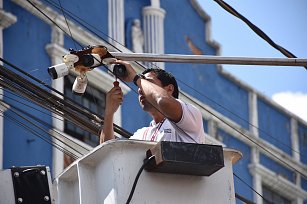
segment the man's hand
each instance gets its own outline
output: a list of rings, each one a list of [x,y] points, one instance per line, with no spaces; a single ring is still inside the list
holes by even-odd
[[[133,68],[128,62],[120,60],[115,60],[117,61],[112,62],[112,64],[121,64],[125,66],[126,67],[127,75],[127,76],[123,78],[119,78],[122,80],[126,82],[133,82],[133,80],[137,73],[136,72]]]
[[[100,135],[100,143],[102,143],[108,140],[113,139],[114,139],[113,120],[114,114],[118,109],[121,104],[122,104],[123,100],[123,93],[120,87],[119,86],[115,86],[107,93],[106,98],[106,106],[105,111],[104,122],[102,131]]]
[[[123,93],[120,87],[118,86],[116,87],[114,87],[107,93],[106,98],[106,104],[105,115],[113,115],[117,110],[122,103],[123,101]]]

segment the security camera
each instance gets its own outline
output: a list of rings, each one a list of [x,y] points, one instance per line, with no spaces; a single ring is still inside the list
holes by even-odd
[[[68,75],[69,71],[69,69],[65,63],[60,63],[62,64],[55,65],[48,68],[48,72],[49,74],[52,78],[53,79],[57,79],[65,76]]]

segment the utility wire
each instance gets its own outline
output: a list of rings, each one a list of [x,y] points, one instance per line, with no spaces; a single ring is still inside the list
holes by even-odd
[[[64,138],[80,148],[85,149],[83,150],[89,151],[89,149],[88,149],[71,139],[67,137],[66,137],[61,133],[55,130],[53,126],[46,122],[38,118],[32,114],[29,113],[21,109],[10,103],[6,102],[5,102],[2,100],[0,100],[0,102],[5,103],[6,103],[12,108],[21,113],[29,118],[30,118],[45,126],[46,127],[50,128],[51,130]],[[22,104],[33,109],[41,112],[43,113],[45,113],[31,106],[29,106],[23,103],[20,104]],[[57,140],[63,143],[64,143],[64,142],[55,137],[51,134],[48,133],[49,135],[53,137]],[[69,145],[65,143],[66,146],[68,146],[75,150],[74,147]],[[20,103],[20,102],[16,100],[16,101]],[[79,153],[81,154],[80,151]]]
[[[273,47],[279,51],[284,55],[289,58],[297,58],[296,56],[286,49],[281,46],[277,44],[265,33],[258,27],[252,23],[245,17],[238,12],[232,7],[228,4],[222,0],[213,0],[229,13],[230,13],[244,22],[259,36],[267,42]],[[307,70],[307,67],[304,68]]]
[[[22,119],[34,126],[36,129],[40,130],[46,134],[52,137],[58,141],[62,143],[65,143],[52,135],[47,131],[40,126],[36,124],[26,117],[22,115],[22,114],[26,114],[25,113],[23,110],[21,115],[21,113],[18,112],[18,109],[13,106],[11,106],[9,110],[11,111]],[[78,150],[73,147],[66,144],[64,144],[68,146],[73,150],[81,155],[82,155],[82,153],[78,151]],[[31,114],[27,114],[28,116],[30,115],[32,120],[40,121],[41,122],[41,121],[37,119],[38,118],[32,116]],[[5,106],[3,102],[1,100],[0,103],[1,104],[4,106]],[[43,124],[44,124],[44,123],[40,123]]]
[[[0,94],[0,95],[5,96],[6,99],[9,99],[23,105],[39,112],[43,114],[51,117],[56,119],[60,121],[64,121],[63,119],[52,115],[53,114],[50,114],[38,109],[39,108],[36,108],[18,100],[3,94]],[[7,89],[6,90],[7,92],[15,96],[32,103],[33,101],[30,100],[22,97]]]
[[[58,149],[58,150],[75,159],[79,158],[71,152],[70,152],[66,150],[62,147],[45,138],[45,137],[36,131],[32,128],[31,128],[27,125],[26,124],[19,121],[15,118],[7,114],[4,116],[2,111],[0,111],[3,114],[0,114],[0,116],[4,118],[5,117],[9,119],[27,130],[35,136],[39,137],[40,138],[52,146],[53,146]]]
[[[61,2],[62,1],[58,0],[61,10],[65,20],[67,27],[69,31],[70,36],[74,43],[75,49],[77,49],[76,42],[76,41],[73,36],[71,31],[67,20],[63,9],[61,3]]]
[[[269,204],[275,204],[265,198],[264,196],[259,193],[252,187],[246,182],[234,173],[232,174],[237,178],[243,183],[247,186],[259,196],[265,201]]]
[[[59,109],[64,113],[58,112],[57,113],[70,121],[74,121],[79,125],[96,135],[99,135],[100,130],[100,126],[94,125],[94,123],[90,123],[90,121],[95,121],[99,123],[105,119],[99,117],[94,113],[91,112],[88,108],[84,107],[79,104],[75,104],[75,102],[70,99],[66,97],[63,99],[56,96],[46,91],[40,87],[33,84],[4,67],[0,66],[3,69],[0,69],[0,73],[4,78],[18,83],[20,88],[25,89],[26,86],[30,91],[25,92],[8,85],[9,83],[2,81],[1,83],[8,88],[15,92],[17,92],[25,97],[30,99],[32,101],[36,101],[41,107],[46,107],[46,101],[50,106],[52,111]],[[115,124],[115,131],[125,137],[128,137],[132,134]],[[5,60],[0,57],[0,60],[9,65],[18,71],[21,69]],[[79,118],[71,117],[72,113],[73,115],[79,114]],[[41,101],[36,100],[36,97],[44,99]],[[86,124],[92,128],[91,130],[83,124]],[[40,81],[32,76],[36,81]],[[48,111],[51,109],[47,107]],[[89,119],[85,120],[85,118],[86,117]],[[65,115],[62,114],[65,113]]]

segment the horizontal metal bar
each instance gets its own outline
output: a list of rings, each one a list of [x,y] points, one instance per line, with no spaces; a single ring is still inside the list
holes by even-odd
[[[187,63],[211,64],[226,64],[249,65],[257,65],[280,66],[307,66],[307,59],[297,58],[263,58],[241,57],[224,57],[220,56],[198,55],[188,55],[166,54],[162,54],[140,53],[129,53],[111,52],[109,53],[118,59],[129,61],[135,61],[158,62],[164,62]]]

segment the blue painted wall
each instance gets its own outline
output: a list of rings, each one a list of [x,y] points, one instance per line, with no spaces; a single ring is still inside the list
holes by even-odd
[[[291,134],[290,121],[290,117],[286,115],[270,105],[262,99],[258,98],[257,102],[258,110],[259,132],[259,137],[269,142],[285,152],[290,155],[292,155],[291,146]]]
[[[261,164],[272,171],[282,176],[287,179],[293,183],[295,182],[295,173],[288,168],[278,163],[273,160],[262,154],[260,154],[260,164]]]
[[[108,41],[108,1],[104,0],[105,1],[93,1],[83,0],[71,0],[67,1],[61,1],[61,4],[64,9],[68,11],[83,24],[91,30],[96,33],[102,38],[107,41]],[[54,0],[54,5],[55,3],[59,9],[59,2]],[[56,9],[55,9],[58,13],[62,15],[62,10]],[[67,14],[65,14],[66,18],[72,20],[72,18]],[[52,6],[51,5],[46,2],[46,5]],[[87,30],[88,31],[89,30],[85,28],[85,30]],[[82,27],[81,25],[79,24]]]
[[[239,115],[247,121],[248,121],[248,92],[222,76],[217,72],[216,65],[202,64],[184,64],[168,63],[166,65],[166,69],[171,71],[175,76],[181,89],[187,92],[196,98],[204,102],[226,116],[232,119],[247,129],[248,125],[237,117],[224,110],[227,109]],[[205,41],[206,37],[205,29],[207,28],[204,20],[196,11],[192,6],[189,0],[179,1],[176,2],[176,8],[184,8],[184,12],[178,12],[178,9],[173,9],[174,5],[172,0],[161,1],[161,5],[167,12],[165,19],[165,53],[180,54],[193,54],[190,49],[185,39],[187,35],[196,47],[202,50],[202,53],[206,55],[216,55],[216,50]]]
[[[4,9],[14,14],[18,19],[17,23],[4,30],[4,58],[18,66],[35,77],[50,83],[50,78],[46,70],[50,62],[49,58],[45,50],[45,45],[50,42],[50,33],[51,31],[49,26],[20,7],[9,1],[4,1]],[[49,144],[30,133],[21,126],[10,120],[4,120],[4,147],[3,151],[4,157],[4,168],[8,168],[12,166],[35,165],[39,164],[52,166],[52,146]],[[33,109],[20,104],[21,99],[12,95],[6,91],[5,94],[4,100],[8,103],[23,109],[26,112],[35,114],[40,119],[50,124],[51,122],[51,117],[45,114],[39,112],[33,111]],[[18,119],[18,117],[10,111],[5,112],[5,117],[8,116]],[[10,97],[18,101],[15,101],[7,98]]]
[[[252,186],[252,177],[250,173],[249,172],[248,166],[251,162],[251,148],[240,140],[236,139],[231,135],[227,133],[220,129],[218,129],[218,137],[221,138],[223,143],[227,145],[227,147],[239,150],[243,155],[242,159],[239,160],[234,166],[233,170],[234,172],[240,179],[234,176],[235,186],[235,192],[242,196],[243,196],[248,199],[253,200],[253,191],[244,184],[241,180],[242,180]]]

